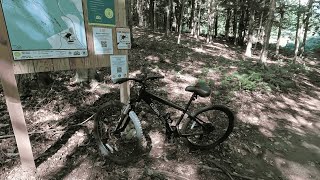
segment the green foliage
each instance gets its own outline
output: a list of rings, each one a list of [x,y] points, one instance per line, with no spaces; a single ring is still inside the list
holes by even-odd
[[[266,83],[264,82],[263,81],[262,74],[251,71],[247,72],[249,73],[243,73],[235,72],[230,75],[225,76],[225,77],[222,82],[222,85],[225,86],[230,86],[235,90],[244,90],[253,91],[259,89],[269,89]]]
[[[223,76],[222,85],[225,88],[230,88],[234,90],[259,91],[270,91],[274,90],[279,91],[286,91],[296,87],[296,82],[295,84],[294,78],[297,74],[302,73],[307,73],[309,69],[307,66],[299,64],[290,64],[283,66],[274,65],[266,66],[260,64],[256,64],[253,66],[247,66],[250,64],[242,64],[238,70],[231,74]]]

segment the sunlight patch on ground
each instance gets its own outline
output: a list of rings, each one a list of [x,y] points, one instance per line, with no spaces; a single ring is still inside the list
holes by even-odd
[[[94,171],[94,164],[90,159],[85,156],[83,156],[79,158],[83,160],[79,162],[79,166],[78,166],[62,179],[75,179],[76,176],[77,178],[77,180],[86,180],[94,178],[96,178],[97,177],[93,176],[92,175]]]
[[[319,172],[313,164],[303,164],[303,165],[296,162],[287,160],[280,157],[276,157],[275,159],[275,163],[278,169],[282,172],[283,176],[287,178],[289,180],[309,180],[316,179],[320,177],[320,173]]]
[[[163,151],[164,146],[165,136],[161,133],[157,131],[151,131],[149,134],[150,137],[152,142],[152,148],[150,152],[150,156],[154,158],[161,158],[162,154],[163,156],[164,149]]]
[[[87,140],[87,136],[85,132],[83,130],[79,130],[73,135],[69,138],[66,144],[62,147],[54,154],[41,164],[39,165],[38,169],[41,169],[42,171],[40,175],[41,180],[42,179],[49,179],[48,175],[49,176],[55,177],[59,171],[65,167],[67,163],[71,162],[67,162],[68,156],[72,155],[76,150],[76,148],[83,144],[83,142]]]
[[[155,63],[158,63],[160,59],[158,56],[149,55],[151,56],[147,56],[146,59],[151,61]]]
[[[302,146],[306,148],[311,150],[320,155],[320,148],[317,146],[313,144],[308,143],[304,141],[302,142]]]
[[[196,180],[200,179],[199,177],[197,163],[199,162],[195,162],[195,164],[186,163],[175,161],[158,161],[154,163],[153,168],[160,172],[168,172],[171,174],[175,174],[176,176],[180,176],[182,177],[178,179],[189,179]],[[175,179],[177,178],[172,178]],[[168,177],[170,177],[169,175]]]

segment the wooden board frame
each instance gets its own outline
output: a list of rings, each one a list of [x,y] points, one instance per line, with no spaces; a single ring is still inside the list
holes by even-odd
[[[49,59],[27,60],[23,60],[13,61],[14,71],[15,74],[22,74],[42,72],[46,72],[66,70],[81,69],[85,69],[106,67],[110,67],[110,55],[95,55],[94,51],[93,36],[92,27],[98,27],[111,28],[114,35],[116,32],[116,28],[123,27],[127,27],[126,15],[125,4],[125,0],[115,0],[115,7],[116,25],[115,27],[97,26],[89,26],[88,21],[87,0],[82,0],[83,4],[84,17],[86,33],[88,49],[88,57],[78,58]],[[113,43],[114,51],[114,55],[126,55],[128,51],[124,50],[117,50],[117,44],[116,36],[114,36]],[[7,47],[11,50],[10,44],[7,44]],[[7,36],[4,40],[9,40]],[[1,18],[0,21],[3,21],[3,18]]]
[[[94,55],[94,48],[92,30],[93,26],[88,26],[88,21],[87,0],[82,0],[88,48],[89,57],[79,58],[46,59],[34,60],[24,60],[14,61],[12,55],[10,42],[4,18],[2,6],[0,4],[0,76],[5,96],[6,102],[17,144],[22,167],[27,171],[34,173],[36,172],[36,168],[33,156],[31,143],[29,137],[22,107],[15,77],[15,74],[21,74],[56,71],[78,69],[84,69],[106,67],[110,67],[110,55]],[[116,28],[123,27],[127,27],[126,15],[125,0],[115,0],[115,6],[116,26],[111,28],[113,32],[113,37],[114,55],[129,55],[127,50],[117,50]],[[128,83],[123,83],[120,87],[120,98],[122,102],[127,102],[129,95],[129,88]]]

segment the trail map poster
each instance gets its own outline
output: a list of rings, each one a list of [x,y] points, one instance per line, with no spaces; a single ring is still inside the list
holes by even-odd
[[[89,25],[96,25],[113,26],[111,27],[115,26],[115,7],[114,0],[87,0],[88,12]]]
[[[31,59],[57,58],[72,57],[83,57],[88,56],[86,37],[82,4],[82,0],[60,0],[56,1],[50,0],[1,0],[1,4],[4,12],[5,19],[13,54],[14,60]]]

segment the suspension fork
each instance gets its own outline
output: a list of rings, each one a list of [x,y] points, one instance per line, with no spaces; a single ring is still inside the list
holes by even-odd
[[[131,107],[131,103],[129,102],[128,104],[124,106],[125,107],[121,110],[121,114],[119,118],[117,126],[114,132],[115,134],[119,134],[119,133],[124,131],[124,130],[127,126],[129,122],[129,118],[128,114],[131,109],[132,109]]]

